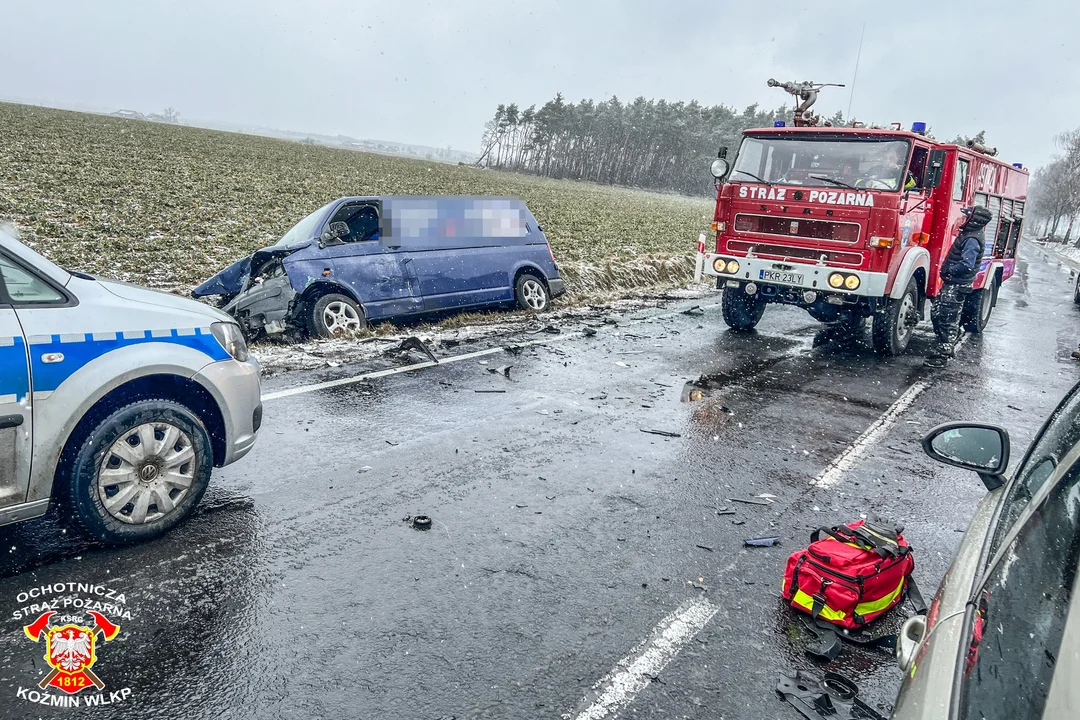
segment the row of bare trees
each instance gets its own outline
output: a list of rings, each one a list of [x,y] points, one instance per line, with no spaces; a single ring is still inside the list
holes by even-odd
[[[1068,243],[1073,241],[1074,222],[1080,213],[1080,128],[1060,134],[1056,139],[1059,152],[1048,164],[1036,170],[1033,176],[1030,191],[1029,215],[1036,221],[1035,230],[1038,237],[1047,237]],[[1080,236],[1075,242],[1080,248]]]
[[[538,109],[534,105],[522,110],[515,104],[499,105],[493,118],[486,124],[480,164],[558,178],[566,178],[698,195],[714,194],[709,167],[720,145],[736,149],[742,131],[751,127],[771,126],[775,120],[790,120],[790,112],[784,105],[775,110],[763,110],[753,104],[740,112],[723,105],[705,107],[694,101],[688,103],[647,100],[642,97],[625,104],[616,97],[596,103],[590,99],[570,104],[559,94]],[[832,120],[838,125],[842,120],[838,113]]]

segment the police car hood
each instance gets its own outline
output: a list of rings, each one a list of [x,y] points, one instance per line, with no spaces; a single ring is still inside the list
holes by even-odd
[[[211,322],[235,322],[231,317],[219,310],[203,303],[161,291],[153,290],[139,286],[112,280],[99,279],[95,281],[103,288],[112,294],[124,300],[145,305],[151,305],[175,311],[181,311],[199,315],[209,318]]]

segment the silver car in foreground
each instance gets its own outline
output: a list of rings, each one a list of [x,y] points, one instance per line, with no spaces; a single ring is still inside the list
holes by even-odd
[[[1003,476],[1009,462],[1009,435],[998,427],[973,423],[949,423],[933,429],[922,442],[927,453],[941,462],[977,471],[990,492],[980,503],[953,562],[939,588],[926,616],[915,616],[905,623],[898,638],[897,657],[905,676],[892,716],[896,720],[1080,718],[1080,603],[1071,603],[1076,593],[1080,555],[1080,384],[1073,388],[1043,426],[1010,480]]]
[[[262,417],[258,363],[248,353],[241,330],[229,316],[209,306],[177,296],[65,270],[41,256],[0,227],[0,525],[41,516],[52,506],[97,539],[114,545],[158,536],[186,518],[201,499],[213,468],[241,459],[254,446]]]

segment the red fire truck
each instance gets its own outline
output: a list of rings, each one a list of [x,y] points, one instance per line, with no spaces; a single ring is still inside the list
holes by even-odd
[[[985,230],[986,247],[980,271],[964,308],[963,324],[972,333],[982,332],[995,305],[999,286],[1013,274],[1028,186],[1028,171],[994,158],[995,150],[971,142],[968,147],[939,143],[927,136],[924,124],[916,123],[911,130],[824,126],[799,105],[794,125],[745,131],[733,163],[727,161],[725,147],[712,165],[718,188],[713,228],[716,232],[715,252],[705,254],[705,269],[723,290],[723,318],[732,329],[753,329],[770,303],[800,306],[821,322],[871,317],[874,348],[885,355],[905,352],[916,324],[926,316],[926,300],[935,298],[942,284],[937,272],[964,220],[963,207],[985,205],[994,217]]]

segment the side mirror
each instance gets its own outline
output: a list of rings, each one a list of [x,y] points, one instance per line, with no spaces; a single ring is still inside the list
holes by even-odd
[[[946,159],[946,151],[939,149],[933,149],[929,154],[929,158],[927,166],[925,182],[925,187],[930,188],[936,188],[941,185],[943,172]]]
[[[722,158],[718,158],[712,162],[711,168],[711,172],[714,178],[718,180],[726,176],[730,168],[729,162]]]
[[[718,151],[717,158],[723,159],[727,157],[728,152],[728,148],[725,146],[721,146]]]
[[[348,224],[342,221],[336,221],[330,223],[328,230],[323,232],[320,236],[320,244],[324,247],[343,244],[342,238],[348,236],[350,232]]]
[[[954,422],[940,425],[929,432],[922,440],[923,449],[932,458],[943,463],[977,472],[988,490],[997,489],[1005,483],[1004,473],[1008,466],[1010,453],[1010,442],[1008,432],[997,426],[983,424]]]

